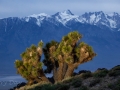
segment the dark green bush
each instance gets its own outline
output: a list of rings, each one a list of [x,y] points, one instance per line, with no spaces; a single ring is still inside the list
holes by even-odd
[[[69,79],[65,80],[64,79],[63,83],[68,83],[73,82],[74,79],[72,78]]]
[[[46,85],[40,86],[38,86],[31,90],[56,90],[56,86],[55,85],[47,84]]]
[[[110,76],[119,76],[120,74],[120,70],[110,70],[108,74]]]
[[[102,78],[100,77],[105,77],[108,73],[109,71],[106,69],[102,70],[97,70],[93,75],[93,77],[100,78],[98,77]]]
[[[114,87],[114,85],[110,83],[108,84],[108,88],[113,89]]]
[[[55,90],[67,90],[71,87],[67,85],[66,85],[62,85]]]
[[[81,90],[89,90],[86,86],[82,86],[78,89]]]
[[[78,73],[78,74],[87,73],[87,72],[91,73],[91,71],[87,70],[80,70]]]
[[[120,70],[120,65],[116,65],[118,66],[113,67],[111,70]]]
[[[96,84],[100,83],[101,79],[96,79],[92,81],[89,85],[91,87],[95,86]]]
[[[82,81],[79,79],[74,80],[71,84],[73,86],[76,88],[76,87],[80,87],[82,85]]]
[[[108,84],[108,88],[109,88],[113,90],[120,90],[120,79],[118,79],[117,82]]]
[[[68,85],[58,84],[53,85],[49,84],[44,84],[46,85],[38,86],[37,86],[33,89],[28,89],[31,90],[68,90],[70,87]]]
[[[120,85],[108,84],[108,88],[112,89],[113,90],[120,90]]]
[[[108,75],[111,76],[119,76],[120,74],[120,65],[118,65],[114,67],[110,70]]]
[[[117,82],[118,85],[120,85],[120,77]]]
[[[90,72],[85,72],[87,73],[82,73],[82,76],[80,76],[84,79],[91,77],[92,77],[92,73]]]
[[[118,79],[118,82],[117,80],[115,90],[120,90],[120,79]]]

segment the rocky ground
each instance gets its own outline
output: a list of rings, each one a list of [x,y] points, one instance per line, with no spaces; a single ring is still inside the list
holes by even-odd
[[[113,67],[112,69],[108,70],[104,68],[100,68],[96,70],[96,71],[92,73],[93,72],[83,70],[78,73],[79,74],[74,74],[74,76],[70,78],[68,78],[58,83],[54,84],[50,84],[46,82],[43,82],[39,83],[29,86],[25,86],[18,88],[14,89],[17,90],[120,90],[120,65]],[[13,90],[12,88],[11,90]]]

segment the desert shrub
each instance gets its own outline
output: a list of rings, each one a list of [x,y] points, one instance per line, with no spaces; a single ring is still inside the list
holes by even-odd
[[[118,79],[117,83],[116,81],[116,86],[114,90],[120,90],[120,79]]]
[[[113,83],[109,83],[108,85],[108,89],[109,88],[113,90],[120,90],[120,79],[118,79],[117,82]]]
[[[110,70],[108,75],[111,76],[119,76],[120,74],[120,70],[113,70],[115,71],[111,70]]]
[[[37,86],[33,89],[28,89],[31,90],[56,90],[56,86],[49,84],[44,84],[46,85]]]
[[[87,70],[80,70],[78,73],[78,74],[87,73],[87,72],[91,73],[91,71]]]
[[[114,67],[109,71],[108,75],[111,76],[119,76],[120,74],[120,65],[118,65]]]
[[[74,73],[73,71],[73,76],[75,76],[79,74],[75,72]]]
[[[37,86],[33,89],[27,89],[30,90],[43,90],[43,87],[41,86]]]
[[[74,81],[75,79],[72,77],[70,77],[65,79],[61,82],[65,83],[69,83]]]
[[[82,86],[78,89],[81,90],[89,90],[86,86]]]
[[[109,82],[107,86],[109,87],[107,88],[113,89],[114,87],[114,85],[110,83]]]
[[[120,85],[118,84],[119,85],[112,84],[108,84],[108,88],[112,89],[113,90],[120,90]]]
[[[87,73],[82,73],[82,76],[80,76],[84,79],[91,77],[92,77],[92,73],[90,72],[85,72]]]
[[[67,90],[71,87],[69,85],[65,85],[61,84],[58,88],[55,89],[58,90]]]
[[[109,71],[106,69],[101,69],[100,71],[100,69],[96,71],[93,75],[93,77],[99,78],[100,77],[105,77],[108,73]]]
[[[51,86],[52,84],[51,83],[42,81],[42,82],[36,84],[30,85],[26,85],[25,87],[21,87],[21,89],[19,90],[41,90],[43,88],[41,87],[47,86]]]
[[[120,87],[120,77],[117,82],[117,83]]]
[[[18,84],[16,84],[18,85],[10,89],[11,90],[19,89],[20,88],[26,85],[26,83],[24,82]]]
[[[80,79],[76,79],[70,84],[73,86],[76,88],[76,87],[80,87],[82,85],[82,81]]]
[[[120,65],[116,65],[118,66],[113,67],[111,70],[120,70]]]
[[[95,86],[96,84],[100,83],[101,80],[100,79],[96,79],[92,81],[89,85],[91,87]]]
[[[65,83],[57,82],[59,83],[54,84],[55,88],[57,89],[63,85]]]

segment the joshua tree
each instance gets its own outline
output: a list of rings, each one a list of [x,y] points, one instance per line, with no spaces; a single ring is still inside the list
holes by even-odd
[[[51,41],[51,42],[46,44],[44,48],[42,48],[43,46],[43,42],[40,42],[37,48],[34,44],[23,53],[21,54],[22,60],[16,60],[15,63],[18,73],[24,77],[24,78],[28,80],[28,84],[31,84],[35,81],[39,82],[42,81],[48,81],[48,79],[46,78],[44,73],[49,73],[53,72],[53,76],[55,81],[56,82],[60,81],[68,77],[71,77],[73,73],[74,69],[75,69],[81,64],[90,61],[96,55],[93,50],[92,47],[83,42],[79,42],[79,41],[82,36],[76,31],[72,31],[74,32],[71,32],[67,35],[62,38],[61,42]],[[42,65],[43,65],[40,61],[41,55],[43,50],[44,54],[45,57],[43,61],[44,65],[48,67],[47,68],[43,73]]]
[[[42,48],[43,44],[42,40],[38,45],[38,47],[37,47],[34,45],[33,45],[29,48],[25,49],[27,50],[21,54],[22,60],[17,60],[15,61],[15,65],[17,69],[18,74],[19,74],[24,78],[27,80],[28,80],[28,84],[33,84],[35,80],[36,81],[38,82],[43,81],[48,81],[48,79],[46,78],[42,68],[42,64],[43,66],[42,62],[40,62],[41,57],[42,53]]]
[[[45,71],[47,73],[48,71],[48,73],[52,71],[53,69],[53,75],[54,79],[56,82],[68,77],[71,77],[75,68],[76,68],[81,64],[89,61],[93,59],[92,58],[96,55],[93,51],[92,47],[83,42],[79,42],[79,41],[82,36],[76,31],[72,31],[74,32],[71,32],[67,35],[63,37],[61,42],[59,43],[55,41],[51,41],[50,43],[46,44],[46,45],[43,50],[44,52],[45,57],[44,64],[45,66],[46,64],[47,68]]]

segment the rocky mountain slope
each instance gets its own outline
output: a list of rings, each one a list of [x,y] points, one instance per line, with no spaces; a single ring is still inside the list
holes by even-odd
[[[16,87],[13,88],[15,89],[9,89],[12,90],[16,89],[14,90],[120,90],[120,65],[118,65],[114,67],[109,70],[108,70],[104,68],[98,68],[95,72],[85,71],[86,70],[78,71],[80,72],[76,75],[72,77],[66,79],[60,82],[53,84],[52,84],[45,82],[38,83],[30,86],[26,86],[28,85],[21,87],[19,87],[21,85],[18,85],[18,87]]]

